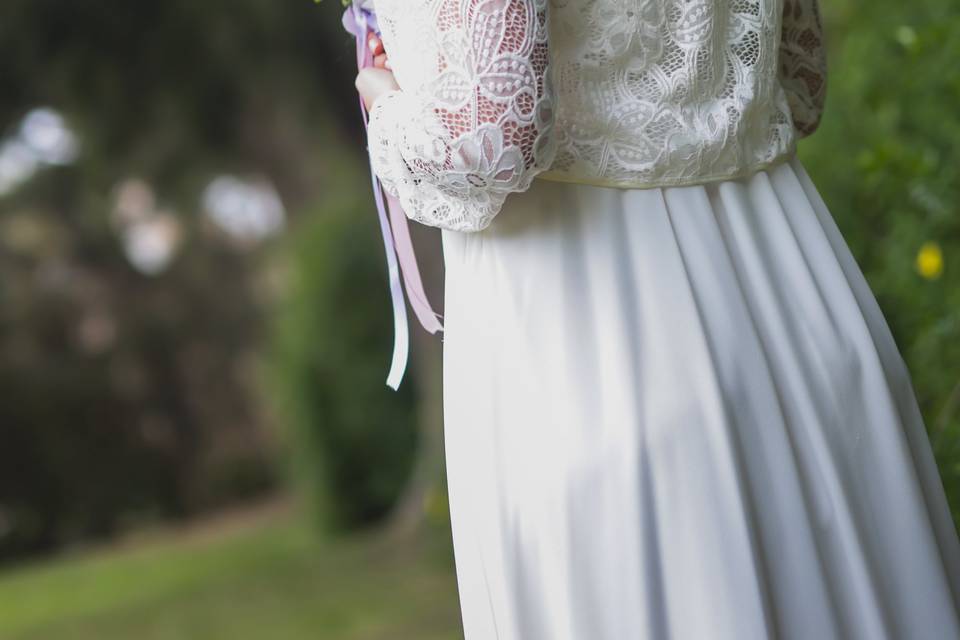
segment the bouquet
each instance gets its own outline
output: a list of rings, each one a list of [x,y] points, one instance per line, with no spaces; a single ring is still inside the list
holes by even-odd
[[[394,348],[391,367],[387,377],[387,385],[396,391],[405,372],[409,351],[409,329],[403,288],[404,284],[410,304],[424,329],[433,334],[443,329],[438,316],[429,304],[423,286],[408,227],[408,219],[399,202],[384,190],[371,165],[370,171],[387,261],[394,322]],[[343,28],[355,37],[358,69],[373,66],[373,53],[368,45],[371,34],[379,36],[380,31],[373,5],[373,0],[341,0],[345,8],[342,19]],[[362,98],[360,98],[361,113],[365,126],[368,121],[368,114]]]

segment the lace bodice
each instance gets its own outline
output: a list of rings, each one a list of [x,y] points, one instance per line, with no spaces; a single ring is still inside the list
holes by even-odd
[[[817,0],[374,0],[385,46],[401,89],[381,96],[371,108],[369,134],[374,169],[387,190],[398,197],[409,217],[424,224],[459,231],[478,231],[488,226],[510,193],[527,189],[534,177],[637,188],[698,183],[748,174],[785,156],[795,148],[796,140],[815,131],[822,113],[826,86],[826,62]]]

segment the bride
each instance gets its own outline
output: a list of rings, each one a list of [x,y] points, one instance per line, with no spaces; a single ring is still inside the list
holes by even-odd
[[[376,173],[413,221],[441,228],[445,264],[444,414],[448,485],[463,624],[467,640],[541,640],[960,639],[960,546],[905,364],[872,292],[796,151],[797,142],[817,129],[825,102],[826,64],[817,0],[375,0],[383,43],[374,42],[380,67],[361,72],[356,82],[370,110],[370,148]]]

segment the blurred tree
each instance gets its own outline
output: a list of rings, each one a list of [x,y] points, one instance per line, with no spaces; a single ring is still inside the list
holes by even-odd
[[[381,365],[389,356],[390,310],[368,307],[386,301],[385,273],[376,228],[343,226],[339,205],[373,223],[372,200],[365,211],[354,201],[318,205],[317,198],[344,185],[339,175],[365,175],[363,132],[353,88],[353,47],[339,25],[337,3],[319,7],[308,1],[218,0],[130,4],[119,0],[9,0],[0,5],[0,126],[13,141],[25,116],[47,106],[63,114],[79,142],[77,161],[45,170],[0,198],[0,455],[0,556],[47,549],[74,539],[108,534],[131,518],[180,516],[264,489],[275,482],[270,405],[255,394],[261,376],[258,353],[273,301],[288,298],[270,253],[219,228],[215,217],[204,216],[203,192],[217,175],[259,176],[276,189],[294,228],[302,224],[317,248],[298,242],[301,267],[320,269],[309,281],[326,284],[300,294],[336,296],[355,332],[340,337],[329,318],[331,299],[292,300],[290,305],[317,304],[313,317],[331,332],[302,323],[292,341],[330,340],[305,351],[299,379],[285,378],[316,422],[296,431],[293,448],[306,448],[346,524],[364,523],[387,511],[410,473],[412,445],[416,443],[411,414],[417,376],[439,378],[421,368],[411,373],[401,394],[395,396],[382,383]],[[431,480],[417,472],[397,513],[422,515],[423,496],[438,478],[440,424],[435,418],[417,469],[431,469]],[[343,263],[377,291],[343,301],[344,287],[355,287]],[[362,253],[338,252],[336,238],[321,240],[326,233],[351,235]],[[157,233],[173,242],[171,261],[157,253]],[[131,213],[129,203],[150,199],[151,213]],[[438,243],[422,252],[437,268]],[[370,199],[369,184],[361,182],[356,192]],[[152,235],[127,233],[147,225]]]
[[[396,394],[383,384],[392,345],[383,321],[390,313],[388,296],[360,295],[382,287],[384,279],[380,263],[369,258],[379,253],[379,232],[368,201],[347,192],[327,197],[317,214],[302,224],[290,250],[290,289],[280,309],[276,331],[276,393],[296,447],[292,452],[297,471],[310,490],[311,499],[325,528],[341,531],[380,522],[394,505],[410,474],[417,443],[415,404],[416,380],[409,376]]]

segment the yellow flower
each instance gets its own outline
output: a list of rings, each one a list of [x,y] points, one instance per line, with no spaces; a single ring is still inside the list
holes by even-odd
[[[942,252],[940,246],[934,242],[926,242],[921,247],[917,255],[916,262],[916,268],[920,275],[928,279],[937,279],[942,273],[944,265]]]

